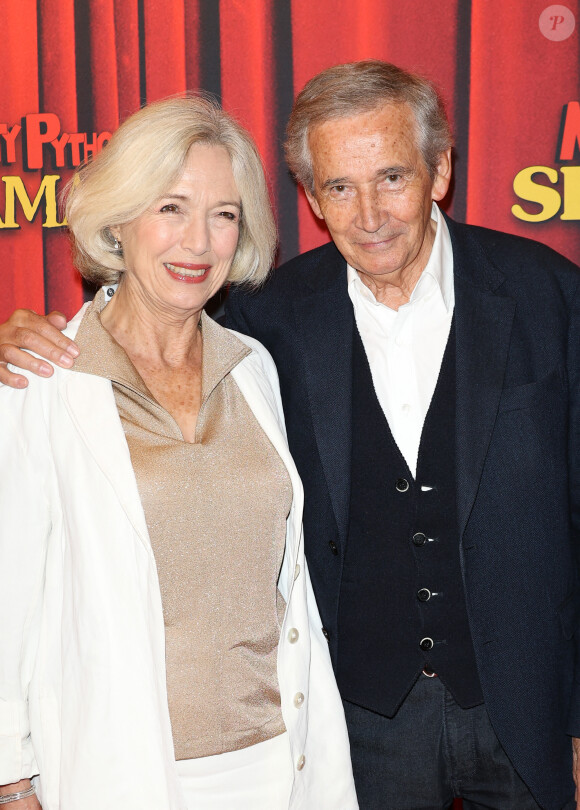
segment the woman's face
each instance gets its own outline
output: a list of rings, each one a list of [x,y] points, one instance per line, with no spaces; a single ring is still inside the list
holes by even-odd
[[[122,284],[150,308],[159,312],[187,315],[201,310],[207,301],[225,284],[238,243],[241,208],[241,199],[234,180],[230,157],[224,147],[196,143],[190,148],[182,174],[165,195],[134,221],[111,230],[122,245],[125,267]]]

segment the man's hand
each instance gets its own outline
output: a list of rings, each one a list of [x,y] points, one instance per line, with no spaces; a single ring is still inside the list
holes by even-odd
[[[576,801],[576,810],[580,810],[580,739],[578,738],[572,737],[573,755],[573,774],[576,787],[576,791],[575,795]]]
[[[6,366],[7,362],[43,377],[50,377],[54,371],[52,365],[30,355],[24,349],[32,351],[55,364],[65,368],[71,367],[79,352],[75,343],[60,333],[66,327],[66,318],[62,313],[53,312],[45,317],[28,310],[17,310],[11,316],[8,321],[0,325],[0,382],[15,388],[25,388],[29,383],[24,376],[9,371]]]

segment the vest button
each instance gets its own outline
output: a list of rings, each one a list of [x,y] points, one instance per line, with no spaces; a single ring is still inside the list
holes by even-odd
[[[397,491],[402,493],[407,491],[409,488],[409,483],[406,479],[402,478],[398,478],[395,484],[395,486]]]
[[[415,546],[419,547],[425,544],[427,540],[427,538],[425,534],[421,532],[417,532],[412,536],[412,541]]]
[[[331,540],[330,542],[329,540],[329,546],[333,555],[338,555],[338,548],[335,542]]]
[[[428,651],[432,649],[434,645],[433,639],[426,637],[420,641],[420,648],[424,651]]]
[[[306,759],[304,755],[301,755],[298,759],[296,766],[296,767],[298,771],[304,770],[303,769],[305,765]]]
[[[288,640],[291,644],[295,644],[298,641],[299,637],[299,631],[295,628],[291,628],[288,633]]]
[[[428,601],[431,597],[431,593],[429,589],[425,588],[421,588],[417,593],[417,597],[419,601],[424,602]]]

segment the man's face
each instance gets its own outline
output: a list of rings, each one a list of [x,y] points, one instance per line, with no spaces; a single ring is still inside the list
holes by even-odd
[[[441,155],[438,171],[432,180],[417,145],[414,115],[406,104],[387,104],[374,110],[346,118],[330,120],[314,127],[308,137],[314,172],[314,193],[306,192],[315,215],[324,220],[338,249],[349,264],[359,271],[362,280],[370,286],[384,282],[398,285],[416,281],[428,261],[435,233],[430,217],[432,200],[441,200],[447,191],[451,174],[450,149]]]

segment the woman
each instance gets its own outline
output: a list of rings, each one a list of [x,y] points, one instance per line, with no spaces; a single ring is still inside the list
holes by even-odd
[[[74,371],[58,370],[50,380],[30,379],[26,393],[0,389],[0,464],[10,473],[0,490],[0,567],[3,583],[0,593],[0,800],[15,810],[249,809],[349,810],[356,807],[343,714],[305,564],[301,531],[302,487],[286,446],[275,368],[268,354],[255,340],[223,330],[202,312],[206,302],[227,282],[258,285],[267,273],[274,247],[274,228],[259,156],[248,134],[216,106],[200,98],[165,99],[140,111],[124,122],[103,152],[75,176],[65,209],[79,268],[84,277],[105,286],[68,326],[83,351]]]

